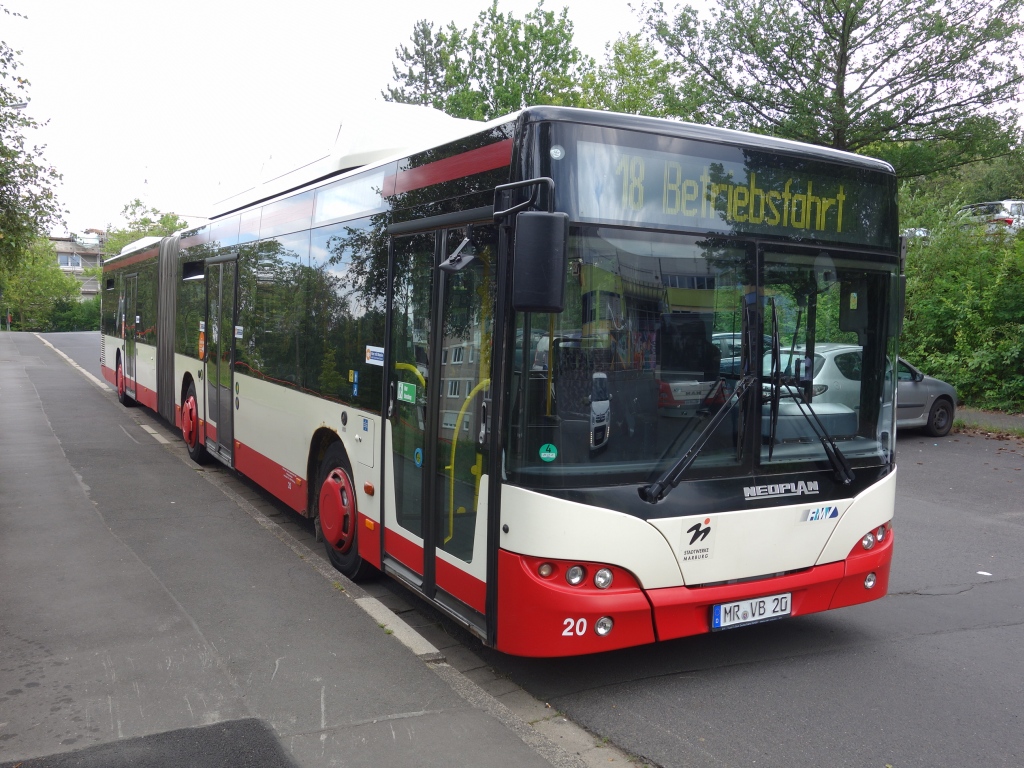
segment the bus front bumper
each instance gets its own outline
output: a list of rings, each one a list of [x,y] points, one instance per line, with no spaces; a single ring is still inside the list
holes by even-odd
[[[789,618],[876,600],[887,594],[894,539],[891,530],[883,543],[866,552],[858,545],[844,561],[825,564],[782,576],[721,585],[643,590],[627,571],[598,563],[580,563],[589,579],[601,568],[611,568],[615,574],[614,587],[606,590],[595,589],[588,581],[576,587],[568,585],[562,577],[570,563],[520,555],[500,549],[498,556],[499,585],[497,650],[514,655],[541,657],[584,655],[711,632],[713,606],[787,593],[792,597]],[[545,562],[554,564],[554,575],[546,579],[538,575],[538,567]],[[605,635],[597,632],[600,620],[610,619],[612,628]]]

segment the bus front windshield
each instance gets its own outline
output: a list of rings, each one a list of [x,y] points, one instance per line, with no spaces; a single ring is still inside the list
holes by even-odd
[[[854,468],[889,464],[893,439],[893,365],[896,352],[891,311],[896,284],[895,267],[870,255],[793,247],[757,247],[751,242],[602,227],[575,227],[571,234],[565,307],[559,314],[521,313],[516,317],[505,469],[511,482],[542,489],[653,482],[693,448],[698,449],[682,480],[832,469],[823,432]]]

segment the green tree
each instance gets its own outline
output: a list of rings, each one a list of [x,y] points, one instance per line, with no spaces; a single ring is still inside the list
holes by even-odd
[[[43,157],[43,147],[29,144],[27,133],[40,125],[23,111],[29,100],[27,94],[30,83],[18,73],[20,51],[14,50],[0,40],[0,271],[13,271],[37,235],[63,222],[63,210],[56,198],[55,189],[61,177],[54,167],[47,164]],[[1,5],[0,12],[6,16],[25,18]]]
[[[104,249],[107,258],[117,254],[127,245],[143,237],[150,236],[162,237],[170,235],[187,227],[188,223],[173,213],[164,213],[154,208],[146,206],[138,197],[123,207],[121,214],[128,224],[123,228],[114,228],[108,224],[107,238]]]
[[[534,104],[582,105],[585,98],[583,85],[594,69],[594,60],[583,55],[573,43],[573,26],[565,7],[559,14],[543,9],[543,0],[521,20],[499,11],[497,0],[492,0],[491,5],[481,12],[470,30],[461,30],[452,22],[435,34],[431,23],[424,20],[415,24],[410,47],[402,46],[395,51],[401,66],[394,66],[396,86],[390,86],[382,93],[386,100],[431,105],[457,117],[481,120],[494,118]]]
[[[673,83],[671,66],[650,42],[644,41],[639,33],[626,33],[606,46],[605,62],[599,66],[588,83],[585,105],[594,108],[617,112],[658,117],[681,117],[692,120],[703,103],[700,94],[691,87],[693,80],[689,78],[678,85]]]
[[[46,237],[36,237],[24,253],[17,268],[5,276],[3,296],[3,311],[11,310],[15,319],[14,329],[20,330],[49,331],[54,310],[57,305],[76,301],[80,290],[79,282],[72,276],[64,273],[59,267],[55,247]]]
[[[891,161],[901,176],[916,176],[1007,153],[1018,138],[1016,105],[1022,92],[1021,46],[1024,41],[1024,0],[909,0],[904,4],[879,0],[719,0],[709,19],[701,19],[693,7],[684,7],[673,19],[659,0],[645,9],[647,29],[663,44],[677,73],[690,72],[700,79],[706,98],[706,121],[882,157]]]
[[[415,23],[410,46],[403,45],[396,49],[395,55],[400,64],[393,64],[395,86],[387,86],[382,94],[387,101],[431,106],[443,110],[448,99],[456,88],[453,71],[449,65],[457,55],[462,42],[461,32],[451,24],[435,34],[433,23],[423,19]]]

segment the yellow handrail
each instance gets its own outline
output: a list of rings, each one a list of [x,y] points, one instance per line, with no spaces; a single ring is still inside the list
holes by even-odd
[[[455,463],[456,451],[460,428],[467,408],[477,393],[484,389],[489,389],[491,383],[489,378],[478,383],[467,396],[460,410],[456,421],[450,456],[450,464],[444,468],[449,474],[449,513],[448,517],[449,525],[448,535],[444,540],[445,545],[454,537],[454,496],[455,474]],[[479,484],[479,474],[476,480]]]
[[[426,390],[426,382],[422,375],[416,366],[408,363],[395,362],[395,366],[396,370],[407,370],[415,374],[418,379],[421,386]]]

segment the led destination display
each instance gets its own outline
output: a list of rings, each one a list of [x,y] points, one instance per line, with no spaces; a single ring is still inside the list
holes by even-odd
[[[577,177],[577,213],[583,221],[694,229],[729,234],[768,234],[822,241],[867,243],[892,248],[889,225],[889,190],[884,178],[873,184],[871,173],[837,166],[801,161],[763,153],[722,148],[723,160],[619,145],[580,141],[576,145]],[[739,161],[724,159],[730,155]]]

